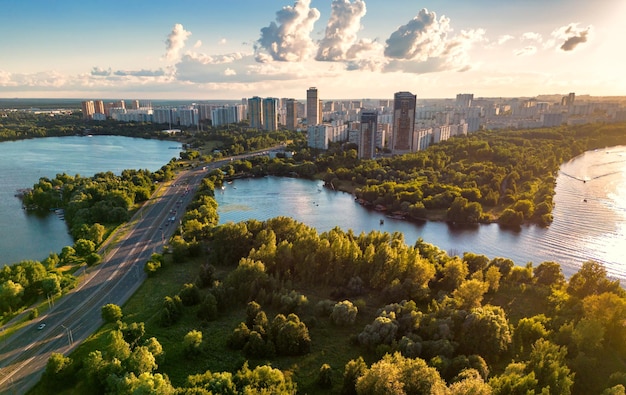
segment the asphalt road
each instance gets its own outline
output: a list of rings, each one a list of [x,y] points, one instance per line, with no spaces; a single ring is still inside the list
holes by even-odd
[[[207,171],[200,168],[180,172],[160,196],[152,199],[151,203],[142,207],[123,229],[126,233],[123,238],[108,248],[100,265],[86,270],[85,274],[81,275],[78,287],[70,293],[57,301],[50,310],[31,323],[0,343],[0,394],[23,394],[38,382],[52,353],[68,354],[103,324],[101,316],[101,306],[110,303],[121,305],[132,295],[145,279],[144,265],[153,252],[161,252],[164,245],[178,225],[186,206],[190,202],[199,183],[208,170],[224,164],[225,160],[207,165]],[[176,210],[176,221],[165,226],[166,221],[173,216],[170,210]],[[41,323],[45,323],[44,329],[37,329]]]

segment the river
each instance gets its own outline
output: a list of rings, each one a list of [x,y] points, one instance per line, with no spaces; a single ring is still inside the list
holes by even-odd
[[[111,171],[119,175],[123,169],[145,169],[156,171],[169,161],[172,157],[178,157],[180,150],[180,143],[168,141],[153,140],[116,136],[98,136],[86,137],[73,136],[34,139],[0,143],[0,265],[15,263],[25,259],[42,260],[51,252],[59,252],[64,246],[74,244],[64,221],[52,214],[42,216],[21,209],[21,200],[14,196],[18,189],[30,188],[42,177],[54,178],[58,173],[64,173],[89,177],[99,172]]]
[[[288,178],[267,177],[259,179],[236,180],[215,194],[221,223],[236,222],[252,218],[262,220],[281,215],[291,217],[323,232],[338,226],[344,230],[351,229],[357,234],[374,230],[403,233],[407,244],[413,244],[420,237],[454,255],[472,252],[494,257],[507,257],[522,266],[531,261],[535,266],[545,261],[554,261],[561,264],[564,274],[569,278],[586,260],[595,260],[605,265],[610,275],[621,279],[625,284],[626,273],[626,147],[615,147],[588,152],[562,165],[557,180],[554,215],[554,222],[548,227],[524,226],[518,231],[502,229],[498,224],[492,224],[461,228],[441,222],[425,222],[417,223],[387,218],[381,213],[369,210],[356,203],[352,195],[323,188],[322,182]]]
[[[326,189],[320,181],[271,177],[237,180],[216,192],[220,222],[239,221],[252,218],[263,220],[277,216],[289,216],[323,232],[337,227],[357,233],[375,230],[403,233],[407,244],[413,244],[420,237],[452,254],[460,255],[467,251],[494,257],[508,257],[521,266],[531,261],[535,266],[544,261],[558,261],[567,277],[575,273],[584,261],[593,259],[604,264],[611,276],[626,280],[626,147],[621,146],[588,152],[562,165],[557,180],[553,223],[547,228],[531,225],[516,231],[502,229],[496,224],[459,228],[440,222],[425,222],[417,223],[387,218],[356,203],[351,195]],[[79,174],[89,176],[102,171],[112,171],[117,174],[128,168],[156,170],[179,153],[178,143],[113,136],[48,138],[0,143],[0,264],[10,264],[26,259],[42,260],[51,252],[59,252],[63,246],[73,244],[64,222],[52,214],[41,216],[21,210],[21,201],[14,196],[16,189],[32,187],[41,176],[53,177],[58,173]]]

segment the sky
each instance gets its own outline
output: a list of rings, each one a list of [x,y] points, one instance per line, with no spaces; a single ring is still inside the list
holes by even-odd
[[[341,99],[392,98],[396,91],[409,91],[421,98],[453,98],[459,93],[473,93],[475,97],[531,97],[544,94],[568,94],[600,96],[626,96],[625,52],[626,22],[626,1],[622,0],[176,0],[126,1],[58,0],[0,0],[0,98],[32,98],[232,100],[255,96],[305,98],[308,87],[317,87],[320,99]]]

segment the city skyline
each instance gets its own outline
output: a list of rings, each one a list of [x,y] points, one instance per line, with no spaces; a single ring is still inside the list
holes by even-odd
[[[619,41],[626,31],[620,19],[626,10],[626,3],[619,0],[585,1],[579,0],[525,1],[399,0],[384,2],[372,0],[272,0],[261,2],[242,0],[236,3],[200,2],[189,4],[170,2],[131,3],[114,0],[101,4],[70,0],[62,2],[6,0],[0,18],[0,31],[5,39],[0,42],[0,98],[48,98],[136,97],[142,99],[234,100],[253,96],[292,97],[302,100],[308,87],[318,87],[321,98],[391,98],[397,91],[412,91],[420,98],[444,98],[471,91],[478,97],[507,97],[576,92],[581,95],[604,96],[626,96],[626,81],[620,74],[624,55]]]

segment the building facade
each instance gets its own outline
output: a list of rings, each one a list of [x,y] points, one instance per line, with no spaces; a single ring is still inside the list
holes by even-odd
[[[278,130],[278,98],[264,98],[262,103],[262,129],[266,131],[274,131]]]
[[[376,135],[378,130],[377,121],[377,112],[374,110],[361,110],[360,135],[358,153],[360,159],[371,159],[375,157],[376,149]]]
[[[263,127],[263,102],[261,98],[257,96],[248,99],[248,117],[251,128],[262,129]]]
[[[289,130],[294,131],[297,129],[298,121],[298,102],[294,99],[288,99],[285,101],[286,111],[286,116],[285,127]]]
[[[312,87],[307,90],[307,101],[306,105],[307,119],[307,125],[310,126],[320,124],[322,123],[322,105],[319,99],[318,94],[317,88]]]
[[[394,94],[394,114],[392,134],[392,141],[391,148],[392,154],[401,154],[408,153],[413,151],[413,136],[415,119],[416,99],[416,95],[409,92],[398,92]]]

